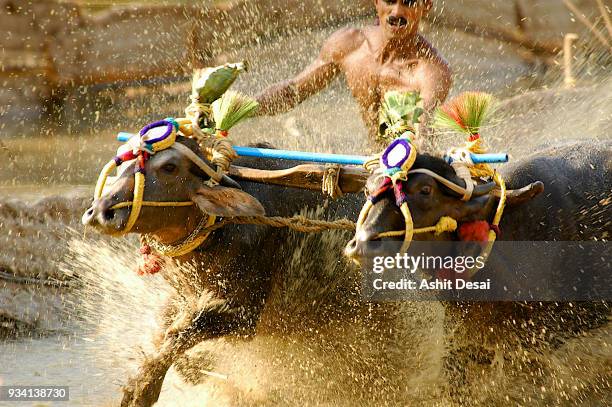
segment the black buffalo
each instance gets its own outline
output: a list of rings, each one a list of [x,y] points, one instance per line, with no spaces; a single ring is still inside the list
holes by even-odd
[[[560,253],[552,263],[544,254],[531,259],[530,271],[536,276],[520,276],[521,270],[507,269],[497,256],[491,256],[490,264],[473,276],[474,282],[502,281],[501,286],[516,291],[529,289],[530,280],[535,277],[546,284],[547,279],[555,290],[547,294],[561,298],[574,288],[595,301],[524,302],[446,302],[446,317],[449,351],[447,365],[452,389],[470,389],[466,385],[468,365],[476,363],[475,371],[481,372],[483,364],[492,365],[497,353],[501,350],[562,343],[565,338],[601,325],[609,319],[609,295],[612,288],[609,243],[598,246],[606,252],[586,250],[580,258],[570,258]],[[607,242],[612,235],[612,141],[584,141],[546,148],[500,169],[510,188],[519,189],[529,184],[533,187],[524,194],[512,196],[501,223],[500,246],[506,241],[574,241]],[[496,193],[485,194],[466,202],[428,174],[412,174],[404,184],[415,228],[432,226],[443,216],[451,216],[461,223],[482,220],[490,221],[498,202]],[[392,193],[388,194],[374,205],[360,230],[344,250],[347,256],[367,265],[373,256],[394,255],[398,246],[390,243],[393,238],[378,239],[379,233],[404,229],[405,222]],[[413,168],[426,168],[461,185],[453,169],[441,159],[427,155],[419,155]],[[431,234],[415,235],[414,240],[458,240],[456,233],[447,233],[437,236]],[[377,173],[368,180],[367,188],[369,193],[377,191],[382,181]],[[448,301],[448,296],[439,292],[435,298]],[[514,341],[510,347],[500,344]]]

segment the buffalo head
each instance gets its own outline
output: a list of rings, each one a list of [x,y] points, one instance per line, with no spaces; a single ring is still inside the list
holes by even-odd
[[[210,179],[193,161],[175,149],[166,149],[151,156],[145,163],[145,176],[144,201],[169,202],[194,202],[193,206],[173,207],[159,207],[143,206],[139,217],[131,231],[138,233],[154,234],[163,241],[178,239],[188,233],[204,214],[226,217],[264,215],[264,209],[257,199],[241,190],[238,184],[225,176],[219,185],[212,186],[207,183]],[[102,233],[113,234],[121,232],[126,226],[130,213],[130,207],[112,209],[119,203],[132,201],[135,181],[134,174],[134,163],[125,164],[122,172],[104,192],[100,198],[95,200],[82,217],[82,223],[93,227]],[[191,139],[179,137],[176,142],[185,145],[206,162],[196,142]]]
[[[430,175],[422,173],[409,174],[407,181],[403,181],[403,187],[414,224],[414,228],[432,227],[443,217],[451,217],[459,222],[489,219],[496,206],[497,198],[491,192],[495,185],[491,183],[477,186],[470,201],[463,201],[460,195],[443,184]],[[392,190],[388,190],[372,207],[354,238],[346,246],[345,255],[357,261],[365,257],[395,254],[393,253],[384,253],[384,241],[398,239],[394,238],[378,238],[381,233],[405,230],[405,219],[397,204]],[[418,155],[411,170],[424,169],[431,171],[459,186],[465,186],[465,182],[457,176],[453,168],[443,160],[429,155]],[[366,194],[371,195],[380,189],[384,178],[378,170],[368,178],[366,185]],[[436,237],[433,232],[413,236],[415,240],[451,240],[455,237],[448,232]]]

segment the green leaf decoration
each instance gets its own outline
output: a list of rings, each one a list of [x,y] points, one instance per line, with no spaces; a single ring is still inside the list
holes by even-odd
[[[235,81],[240,73],[247,70],[247,66],[245,62],[240,63],[231,63],[216,67],[200,69],[195,71],[192,83],[192,95],[199,95],[199,103],[204,104],[210,104],[221,97]]]
[[[415,124],[419,123],[420,117],[424,112],[422,100],[419,93],[414,91],[409,92],[389,91],[384,95],[384,99],[381,108],[379,118],[380,127],[379,136],[380,141],[388,142],[407,132],[415,133]]]
[[[212,111],[213,117],[217,130],[227,131],[241,121],[253,114],[259,105],[255,100],[251,98],[233,91],[227,91],[218,99],[212,103]]]

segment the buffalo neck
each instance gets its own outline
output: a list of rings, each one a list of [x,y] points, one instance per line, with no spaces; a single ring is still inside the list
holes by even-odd
[[[166,245],[172,245],[181,243],[185,239],[194,231],[204,215],[202,213],[196,205],[194,205],[185,218],[184,224],[180,226],[162,229],[151,234],[160,243]]]

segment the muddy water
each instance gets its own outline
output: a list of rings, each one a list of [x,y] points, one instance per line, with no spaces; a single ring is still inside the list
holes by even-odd
[[[289,335],[263,334],[248,342],[225,339],[204,343],[192,352],[194,363],[185,362],[178,370],[196,370],[200,378],[196,383],[186,383],[173,367],[163,388],[159,405],[291,405],[300,404],[355,405],[367,403],[390,404],[449,405],[449,395],[443,391],[442,358],[445,353],[443,330],[443,309],[438,303],[402,304],[400,330],[387,336],[366,325],[333,322],[326,332],[314,331]],[[48,266],[80,275],[84,283],[79,300],[66,299],[66,307],[75,311],[60,335],[0,342],[0,383],[71,385],[73,405],[111,405],[119,396],[119,388],[147,350],[151,349],[153,328],[159,324],[155,316],[173,290],[158,276],[143,280],[132,273],[137,251],[133,241],[102,241],[78,233],[52,247],[67,252],[65,258]],[[3,140],[16,161],[0,172],[0,197],[34,201],[42,196],[72,191],[88,192],[95,181],[97,172],[115,150],[114,133],[120,130],[135,130],[152,119],[179,114],[186,98],[155,88],[162,95],[154,100],[127,92],[112,105],[83,112],[101,116],[88,130],[64,126],[39,137],[27,133]],[[612,355],[609,326],[583,337],[571,340],[560,347],[534,356],[528,350],[514,349],[507,354],[523,354],[517,366],[498,362],[476,376],[473,404],[573,404],[599,405],[608,393]],[[556,97],[528,96],[507,102],[509,106],[489,130],[493,145],[517,156],[539,144],[584,137],[607,138],[612,118],[610,81],[584,91]],[[365,133],[354,102],[340,80],[290,113],[272,118],[255,119],[233,131],[232,137],[237,144],[265,140],[281,147],[327,152],[360,153],[365,146]],[[469,89],[488,90],[505,99],[523,92],[532,72],[516,55],[512,46],[444,31],[429,32],[432,40],[450,60],[457,75],[453,93]],[[306,39],[282,38],[273,43],[226,54],[227,60],[248,59],[253,69],[236,84],[238,89],[251,94],[295,72],[315,56],[318,45],[332,29],[307,33]],[[442,136],[440,146],[455,142],[451,136]],[[315,253],[302,252],[305,259]]]

